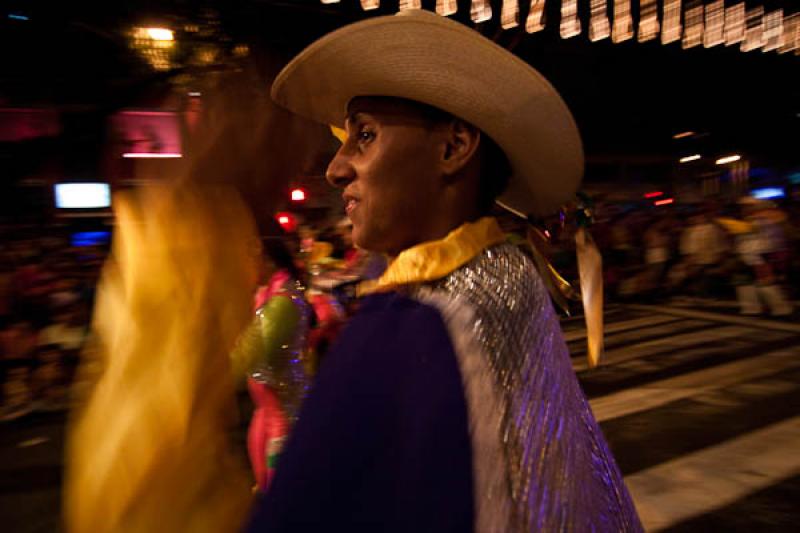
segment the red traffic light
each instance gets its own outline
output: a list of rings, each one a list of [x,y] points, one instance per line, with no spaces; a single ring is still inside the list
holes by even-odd
[[[301,188],[295,188],[291,190],[290,197],[291,201],[296,202],[302,202],[306,200],[306,195],[305,191]]]
[[[284,212],[280,212],[275,215],[276,220],[283,230],[287,232],[291,232],[295,230],[297,225],[297,221],[294,215],[290,213]]]

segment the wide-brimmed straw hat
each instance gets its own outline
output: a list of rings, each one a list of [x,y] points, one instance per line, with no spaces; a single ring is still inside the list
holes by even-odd
[[[378,17],[348,25],[323,37],[306,48],[281,71],[273,83],[271,95],[276,103],[300,115],[322,123],[343,126],[349,101],[358,96],[386,96],[408,99],[433,106],[471,123],[493,139],[505,153],[511,165],[512,173],[508,187],[498,200],[500,204],[522,215],[545,215],[573,198],[583,173],[583,153],[579,133],[569,109],[556,91],[541,74],[508,51],[464,25],[426,11],[408,9],[395,16]]]

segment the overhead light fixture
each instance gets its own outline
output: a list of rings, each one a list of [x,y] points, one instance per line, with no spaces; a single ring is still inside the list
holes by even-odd
[[[797,29],[800,24],[800,12],[797,12],[790,15],[785,16],[783,22],[783,45],[779,47],[778,52],[779,54],[783,54],[797,50],[798,46],[800,43],[800,33]]]
[[[680,163],[687,163],[693,161],[695,161],[701,159],[701,157],[698,153],[693,155],[687,156],[680,158]]]
[[[130,34],[131,41],[130,44],[133,49],[139,52],[140,56],[156,70],[161,71],[169,70],[172,66],[171,57],[174,51],[175,45],[174,35],[172,30],[164,28],[152,27],[135,27]]]
[[[566,39],[579,35],[581,32],[581,22],[578,16],[578,11],[577,0],[563,0],[561,7],[560,34],[561,38]]]
[[[715,0],[706,6],[705,13],[705,29],[703,37],[703,43],[704,47],[708,48],[722,44],[725,42],[724,32],[725,12],[724,0]]]
[[[742,42],[745,35],[745,2],[739,3],[725,8],[724,25],[725,46],[729,46]]]
[[[663,7],[661,41],[662,44],[668,44],[680,40],[682,31],[681,20],[681,0],[664,0]]]
[[[764,38],[764,6],[758,6],[747,10],[745,16],[745,26],[744,39],[739,47],[742,52],[747,52],[761,49],[766,44]]]
[[[783,37],[783,32],[784,18],[782,9],[778,9],[764,15],[763,23],[764,25],[764,34],[763,38],[765,43],[762,49],[763,52],[767,52],[777,50],[785,44]]]
[[[470,10],[471,20],[475,23],[479,23],[487,21],[492,18],[492,12],[491,3],[487,0],[472,0]]]
[[[658,17],[658,5],[656,0],[640,0],[638,42],[646,42],[656,38],[660,30],[660,25]]]
[[[685,25],[682,38],[682,48],[686,49],[698,46],[703,43],[704,25],[704,4],[699,0],[687,0],[687,5],[684,12],[684,17]]]
[[[741,156],[737,154],[733,154],[735,155],[726,156],[716,160],[716,165],[721,165],[735,162],[740,160]]]
[[[156,41],[174,41],[174,36],[172,31],[168,29],[162,28],[145,28],[145,31],[148,37]]]
[[[695,132],[691,131],[687,131],[679,133],[673,135],[673,139],[679,139],[689,137],[695,135]]]
[[[589,39],[594,42],[607,38],[611,35],[611,29],[609,19],[607,13],[607,4],[606,0],[592,0],[591,7],[591,15],[589,27]]]
[[[421,0],[400,0],[399,5],[399,10],[401,11],[411,9],[421,9]]]
[[[630,0],[615,0],[614,3],[612,35],[612,42],[617,43],[631,39],[633,36],[633,20],[631,14],[631,9]]]
[[[452,15],[456,13],[458,9],[457,0],[437,0],[436,5],[436,13],[441,16],[448,16]]]
[[[501,9],[501,27],[505,30],[515,27],[519,25],[519,8],[517,0],[504,0]]]
[[[526,19],[526,24],[525,28],[527,33],[534,33],[544,29],[544,8],[545,0],[531,0],[531,4],[529,8],[528,15]]]

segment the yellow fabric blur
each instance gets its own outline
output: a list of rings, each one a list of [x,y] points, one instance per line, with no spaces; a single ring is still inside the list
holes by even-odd
[[[716,222],[732,234],[742,234],[751,232],[753,230],[753,226],[751,223],[744,221],[727,217],[716,217]]]
[[[576,231],[576,250],[583,306],[587,330],[587,356],[589,365],[592,369],[597,366],[604,351],[603,328],[603,290],[602,257],[594,241],[589,233],[585,228],[581,227]]]
[[[468,262],[484,249],[505,240],[505,236],[496,220],[491,217],[484,217],[473,223],[465,223],[454,230],[441,240],[425,242],[401,252],[391,263],[379,279],[360,283],[357,293],[361,295],[390,290],[402,285],[435,280],[443,277]]]
[[[228,434],[237,414],[228,354],[251,318],[251,298],[256,279],[257,233],[248,211],[236,193],[223,187],[181,188],[148,185],[134,196],[115,197],[116,226],[112,254],[104,268],[93,321],[93,357],[82,364],[84,378],[93,373],[94,384],[87,391],[81,407],[71,414],[67,449],[63,520],[67,533],[238,532],[250,502],[250,481],[245,461],[233,453]]]
[[[309,259],[309,263],[317,263],[322,261],[328,258],[333,252],[333,245],[330,243],[322,241],[316,241],[312,246],[311,253]]]
[[[526,238],[526,247],[530,253],[544,284],[553,300],[564,313],[570,315],[569,300],[577,300],[581,297],[577,292],[556,270],[540,250],[538,243],[542,243],[547,241],[548,237],[537,228],[529,226]]]

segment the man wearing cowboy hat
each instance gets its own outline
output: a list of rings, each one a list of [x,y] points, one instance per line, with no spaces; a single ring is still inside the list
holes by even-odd
[[[362,287],[363,305],[330,352],[279,461],[274,484],[258,504],[250,523],[250,531],[641,531],[641,525],[619,471],[575,377],[556,314],[531,260],[506,240],[495,219],[486,216],[494,200],[521,215],[549,213],[574,196],[584,163],[579,135],[569,110],[551,85],[527,64],[465,26],[426,12],[407,11],[398,16],[373,18],[337,30],[309,46],[280,73],[271,88],[274,101],[292,111],[322,123],[344,126],[347,136],[328,168],[327,180],[342,190],[356,245],[393,257],[383,277]]]

